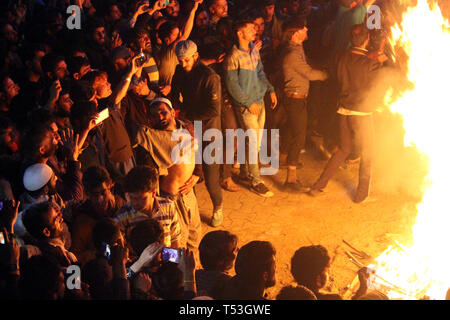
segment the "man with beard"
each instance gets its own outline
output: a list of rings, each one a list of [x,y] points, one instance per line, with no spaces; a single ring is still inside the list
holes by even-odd
[[[196,44],[190,40],[178,42],[175,51],[180,63],[177,67],[175,73],[173,80],[173,88],[171,94],[174,100],[181,105],[181,112],[189,121],[201,121],[202,127],[201,135],[209,129],[221,130],[221,120],[220,116],[221,106],[221,84],[219,75],[199,61],[199,57]],[[220,163],[208,163],[208,161],[203,161],[202,166],[204,173],[206,186],[213,204],[213,211],[211,221],[211,225],[215,227],[219,226],[223,220],[223,204],[222,191],[220,185]],[[203,152],[209,145],[205,142],[201,151]],[[180,94],[182,98],[182,102],[180,102]],[[216,155],[212,155],[213,159]]]
[[[55,119],[57,126],[61,129],[71,128],[70,122],[70,118],[69,120],[71,108],[74,102],[72,101],[68,87],[67,89],[68,84],[64,85],[61,90],[59,94],[58,99],[55,105],[54,116],[55,114]]]
[[[175,47],[179,41],[186,40],[188,39],[191,33],[194,23],[195,14],[199,6],[204,0],[195,0],[194,5],[184,25],[180,31],[178,24],[172,21],[167,21],[160,26],[158,30],[158,37],[162,40],[163,44],[160,50],[155,55],[158,66],[160,81],[160,85],[166,89],[162,93],[167,96],[171,84],[175,69],[178,64],[178,60],[175,51]]]
[[[49,127],[45,125],[39,125],[29,130],[25,135],[22,143],[24,159],[22,164],[23,172],[31,165],[36,163],[45,164],[51,166],[53,171],[58,178],[57,189],[63,200],[68,201],[72,200],[79,201],[83,199],[83,190],[81,181],[82,175],[80,162],[78,161],[79,151],[79,135],[74,136],[72,130],[66,130],[62,138],[59,137],[56,124],[56,128]],[[61,139],[61,143],[64,147],[67,157],[66,166],[63,171],[59,166],[58,160],[55,155],[59,143],[58,139]]]
[[[188,130],[192,138],[193,132],[192,124],[175,119],[175,112],[170,101],[164,98],[157,98],[148,106],[148,112],[151,123],[151,128],[143,126],[140,128],[135,139],[135,149],[137,153],[142,155],[141,158],[148,157],[150,162],[156,165],[159,170],[160,176],[159,186],[160,188],[160,194],[175,201],[181,219],[179,219],[182,226],[181,246],[187,245],[189,249],[197,249],[200,241],[201,231],[201,223],[197,201],[193,188],[202,176],[201,165],[195,165],[194,155],[194,146],[191,145],[190,161],[183,161],[175,164],[172,159],[172,150],[178,142],[171,139],[173,133],[178,130]]]
[[[24,220],[24,212],[30,207],[36,204],[47,202],[51,203],[53,207],[59,211],[65,209],[65,203],[57,191],[57,178],[52,169],[47,164],[36,163],[27,168],[23,176],[23,183],[26,191],[19,197],[23,211],[18,214],[17,220],[14,226],[14,231],[19,237],[23,238],[27,237],[26,229]],[[71,236],[68,227],[66,223],[61,222],[61,231],[58,235],[66,248],[70,248],[71,244]]]
[[[83,184],[87,199],[82,203],[75,206],[72,210],[74,218],[72,225],[72,245],[71,250],[78,258],[81,264],[84,264],[95,257],[95,248],[93,240],[93,231],[97,222],[106,218],[113,217],[124,204],[125,202],[123,198],[113,192],[114,184],[105,168],[98,166],[94,166],[87,169],[83,175]]]
[[[41,65],[44,77],[43,76],[44,90],[40,102],[41,106],[46,106],[46,108],[52,110],[59,96],[61,89],[61,81],[67,78],[69,74],[68,72],[67,65],[63,57],[53,53],[49,53],[44,56],[41,61]]]
[[[216,27],[219,20],[228,16],[228,5],[227,0],[211,0],[210,2],[209,0],[208,8],[211,16],[210,17],[210,23],[211,27],[215,30]]]
[[[136,55],[140,54],[141,52],[144,53],[145,57],[143,60],[143,76],[147,78],[149,88],[155,92],[159,92],[159,73],[157,65],[155,60],[152,54],[152,44],[147,30],[143,28],[136,28],[131,31],[130,42],[130,47]],[[154,95],[151,97],[154,98]]]
[[[23,222],[26,229],[33,238],[37,240],[37,246],[43,255],[64,268],[69,266],[77,262],[76,256],[65,248],[65,244],[61,238],[63,231],[63,226],[64,220],[61,211],[49,201],[45,201],[33,205],[26,210],[23,217]]]

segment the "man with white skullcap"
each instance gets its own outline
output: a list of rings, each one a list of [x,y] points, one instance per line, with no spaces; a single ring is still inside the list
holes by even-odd
[[[190,40],[178,42],[175,50],[179,63],[176,69],[172,84],[172,95],[174,103],[180,104],[180,108],[183,115],[190,121],[201,121],[202,125],[202,133],[209,129],[216,129],[221,131],[221,85],[220,76],[212,69],[204,64],[199,60],[199,56],[196,44]],[[204,158],[202,163],[206,186],[213,203],[213,214],[210,224],[214,227],[219,226],[222,222],[223,218],[222,207],[223,203],[222,192],[220,184],[220,163],[214,163],[207,162]],[[210,143],[203,142],[202,149],[202,153]],[[218,156],[211,154],[210,156],[214,159]],[[181,93],[182,99],[182,103],[179,98]],[[223,149],[219,151],[223,154]]]
[[[58,179],[53,170],[47,164],[37,163],[26,168],[23,177],[23,184],[26,190],[20,197],[21,204],[23,211],[18,214],[17,220],[14,226],[14,231],[19,237],[23,237],[26,233],[26,232],[22,219],[24,213],[30,206],[47,201],[51,202],[54,207],[61,211],[65,207],[65,203],[59,194],[58,195],[56,184]],[[62,226],[61,238],[66,247],[69,248],[71,244],[71,240],[70,233],[66,224],[64,222]]]

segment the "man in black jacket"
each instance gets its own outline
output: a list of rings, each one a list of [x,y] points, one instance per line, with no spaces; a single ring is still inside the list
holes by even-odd
[[[189,121],[202,121],[202,137],[204,132],[209,129],[216,129],[221,131],[221,120],[220,116],[221,104],[221,85],[219,75],[210,68],[200,62],[196,44],[193,41],[187,40],[178,43],[175,49],[176,54],[180,63],[176,69],[172,84],[172,93],[173,101],[179,102],[180,93],[183,100],[181,108],[182,113]],[[220,185],[220,164],[215,161],[210,164],[206,163],[203,158],[203,169],[206,186],[212,200],[214,208],[211,225],[215,227],[220,225],[223,219],[222,212],[222,193]],[[203,146],[202,152],[208,145],[206,142]],[[217,156],[213,155],[212,160]]]
[[[364,201],[368,197],[371,175],[371,168],[373,141],[373,129],[372,114],[376,106],[375,102],[370,100],[369,94],[373,83],[385,59],[384,55],[379,55],[379,61],[372,60],[368,57],[366,48],[369,42],[369,32],[363,24],[353,26],[351,30],[351,40],[352,46],[342,57],[338,63],[337,70],[337,76],[339,87],[339,107],[338,111],[340,131],[340,146],[337,152],[332,156],[319,179],[313,186],[310,192],[312,196],[323,194],[323,190],[336,171],[352,151],[352,135],[356,144],[360,145],[361,155],[359,174],[359,181],[354,202],[359,203]]]

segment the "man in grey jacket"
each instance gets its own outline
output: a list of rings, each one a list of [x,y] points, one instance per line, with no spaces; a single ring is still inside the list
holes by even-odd
[[[307,32],[306,21],[302,19],[295,19],[297,20],[287,21],[284,26],[284,42],[282,50],[282,64],[281,73],[282,87],[284,95],[284,105],[287,115],[287,125],[286,148],[288,152],[287,161],[288,166],[287,177],[285,184],[285,189],[289,191],[298,192],[305,191],[300,182],[297,181],[296,172],[296,168],[300,152],[305,146],[307,122],[307,99],[309,88],[309,82],[318,80],[322,81],[327,79],[327,73],[319,70],[314,69],[308,64],[303,47],[303,42],[308,39]]]

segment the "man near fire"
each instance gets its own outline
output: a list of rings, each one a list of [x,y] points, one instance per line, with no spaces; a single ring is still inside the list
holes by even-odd
[[[367,47],[369,43],[369,32],[364,24],[352,26],[351,33],[351,42],[352,46],[339,60],[337,68],[337,76],[339,87],[339,106],[338,113],[340,132],[340,147],[332,156],[321,175],[309,192],[310,196],[322,195],[327,184],[352,151],[352,135],[355,143],[361,149],[361,156],[359,172],[359,182],[354,199],[354,203],[361,203],[368,197],[370,184],[373,141],[373,122],[372,115],[377,105],[368,97],[374,81],[378,74],[385,59],[381,55],[379,61],[371,60],[367,55]]]

